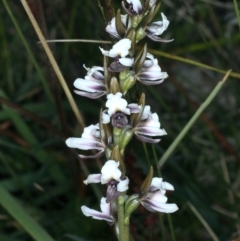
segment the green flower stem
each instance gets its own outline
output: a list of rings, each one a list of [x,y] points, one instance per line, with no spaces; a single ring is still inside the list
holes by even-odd
[[[170,240],[175,241],[176,241],[175,233],[174,230],[172,222],[171,215],[169,214],[167,214],[168,222],[170,227],[170,231],[172,239]]]
[[[124,231],[125,237],[125,241],[130,241],[130,236],[129,227],[129,223],[125,224],[125,233]]]
[[[174,151],[178,145],[184,137],[188,132],[193,125],[194,124],[205,109],[211,102],[220,90],[223,85],[229,76],[231,72],[231,70],[229,70],[224,77],[222,81],[219,82],[211,93],[205,101],[199,108],[194,115],[180,133],[177,137],[169,147],[160,160],[159,159],[158,167],[161,168],[169,157]]]
[[[126,241],[130,240],[125,238],[126,234],[125,231],[126,229],[125,224],[124,220],[125,222],[124,207],[124,196],[125,194],[124,193],[122,194],[117,198],[118,214],[118,221],[119,237],[119,241]]]

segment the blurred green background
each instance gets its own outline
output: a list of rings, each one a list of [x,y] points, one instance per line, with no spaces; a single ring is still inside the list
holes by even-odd
[[[132,181],[131,190],[137,191],[149,168],[150,164],[154,165],[157,176],[155,157],[160,158],[219,81],[223,78],[224,74],[218,72],[232,69],[236,74],[228,78],[224,86],[161,169],[163,178],[174,185],[175,191],[168,194],[169,202],[176,203],[180,210],[169,216],[165,214],[150,214],[141,207],[133,214],[131,230],[136,240],[174,240],[173,232],[176,240],[240,240],[239,200],[240,194],[240,155],[240,66],[240,30],[234,5],[234,1],[186,0],[173,1],[163,0],[160,11],[155,20],[161,20],[161,10],[171,22],[167,30],[161,37],[168,39],[175,38],[171,43],[157,43],[147,40],[149,48],[160,51],[156,56],[163,71],[168,72],[169,78],[161,85],[149,87],[138,84],[131,92],[130,96],[134,101],[143,90],[146,94],[146,103],[151,105],[151,110],[159,114],[162,126],[169,134],[162,138],[161,142],[153,146],[149,144],[145,145],[136,140],[132,140],[126,151],[128,174]],[[45,241],[37,223],[56,241],[116,240],[113,229],[104,221],[99,221],[83,216],[79,206],[85,205],[99,210],[99,198],[104,195],[105,189],[99,185],[84,186],[82,180],[86,178],[88,172],[97,174],[104,160],[79,160],[77,153],[83,152],[67,148],[64,141],[68,137],[80,137],[83,129],[78,123],[59,82],[48,60],[20,1],[2,0],[0,4],[0,104],[0,204],[0,241],[22,241],[35,240],[29,233],[33,232]],[[106,26],[98,4],[103,6],[107,22],[112,14],[105,1],[61,0],[27,0],[29,5],[47,39],[82,39],[111,40],[105,30]],[[102,56],[98,47],[110,48],[108,44],[76,43],[51,43],[50,46],[87,126],[98,122],[99,110],[105,99],[92,100],[78,96],[73,91],[73,82],[76,78],[85,76],[84,64],[88,67],[102,65]],[[120,8],[121,1],[111,0],[116,9]],[[186,61],[176,60],[174,56],[184,57]],[[189,60],[194,60],[193,64],[185,63]],[[163,57],[162,52],[172,55]],[[210,71],[207,66],[215,67]],[[201,67],[198,63],[207,65]]]

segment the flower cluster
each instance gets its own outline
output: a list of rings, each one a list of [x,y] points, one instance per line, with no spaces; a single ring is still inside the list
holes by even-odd
[[[153,170],[151,166],[149,173],[141,186],[138,193],[127,196],[129,180],[126,174],[124,159],[124,152],[127,145],[134,135],[140,142],[155,143],[159,143],[160,137],[167,134],[165,130],[161,128],[158,113],[152,113],[150,105],[145,105],[145,95],[141,94],[138,103],[129,103],[125,95],[137,81],[145,85],[155,85],[160,84],[168,77],[167,73],[162,71],[157,59],[147,51],[147,43],[143,46],[138,42],[145,37],[147,37],[154,41],[163,42],[169,42],[173,40],[165,40],[159,37],[168,28],[169,22],[164,14],[161,14],[162,21],[151,22],[158,12],[160,5],[156,0],[146,0],[144,6],[140,0],[126,0],[126,2],[122,2],[122,7],[125,14],[121,14],[119,9],[115,17],[110,21],[105,29],[116,42],[109,50],[99,47],[104,59],[103,66],[94,66],[91,68],[86,68],[87,73],[84,79],[80,78],[75,80],[74,85],[76,94],[93,99],[99,98],[105,95],[105,107],[100,112],[99,123],[84,128],[81,138],[67,138],[66,145],[71,148],[77,148],[83,150],[96,150],[97,153],[90,155],[78,155],[82,158],[98,158],[105,155],[106,161],[99,174],[90,174],[84,182],[87,185],[93,183],[100,183],[107,186],[106,191],[106,197],[101,197],[101,212],[82,206],[81,208],[84,215],[97,219],[105,220],[111,225],[115,224],[115,229],[121,238],[121,223],[125,222],[121,217],[129,219],[131,214],[140,205],[142,205],[151,212],[158,212],[171,213],[179,209],[175,203],[171,204],[167,203],[166,191],[173,191],[175,187],[158,177],[153,177]],[[119,212],[123,212],[120,216]]]

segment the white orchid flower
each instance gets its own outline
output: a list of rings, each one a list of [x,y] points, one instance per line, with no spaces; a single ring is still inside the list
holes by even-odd
[[[111,36],[112,37],[118,39],[122,38],[121,37],[118,33],[116,27],[116,18],[114,17],[108,24],[106,28],[105,27],[106,32],[108,32]],[[121,15],[121,21],[124,26],[126,26],[127,22],[127,18],[128,16],[126,13],[125,15]]]
[[[93,99],[99,98],[105,94],[106,94],[106,89],[104,75],[99,71],[103,71],[103,69],[102,67],[94,66],[91,68],[87,68],[84,66],[87,71],[88,71],[86,77],[85,75],[85,79],[79,78],[76,79],[74,83],[74,86],[80,90],[75,90],[74,92],[79,95]]]
[[[112,125],[118,127],[119,124],[121,127],[127,125],[128,121],[126,117],[126,115],[130,115],[132,113],[137,113],[139,112],[139,108],[137,104],[131,103],[133,104],[128,104],[126,100],[122,98],[122,93],[118,92],[115,94],[109,94],[107,95],[107,99],[106,106],[108,109],[103,111],[102,116],[102,123],[106,124],[110,122],[110,121],[112,117]]]
[[[118,72],[122,71],[125,67],[129,67],[132,66],[134,61],[133,58],[129,58],[125,56],[129,55],[129,51],[131,47],[131,40],[127,38],[125,38],[120,40],[108,51],[101,48],[100,49],[103,55],[106,56],[110,57],[115,59],[113,63],[110,65],[109,69],[112,71]]]
[[[90,174],[84,182],[84,184],[95,183],[107,184],[111,181],[116,181],[117,185],[117,191],[119,192],[123,192],[127,190],[128,188],[129,179],[127,177],[123,180],[121,179],[122,175],[122,173],[118,168],[120,163],[113,160],[108,160],[104,165],[101,170],[101,174]]]
[[[66,145],[71,148],[77,148],[83,150],[96,150],[100,151],[96,154],[92,156],[78,155],[82,158],[97,158],[103,155],[105,148],[105,147],[104,143],[101,142],[100,137],[99,124],[95,124],[97,125],[91,125],[87,127],[85,127],[82,135],[81,138],[76,138],[72,137],[67,139],[66,141]]]
[[[146,31],[146,33],[147,37],[148,37],[154,41],[163,42],[170,42],[174,40],[165,40],[161,38],[158,37],[158,35],[161,35],[167,28],[170,22],[169,21],[166,16],[162,13],[161,12],[162,20],[163,21],[160,21],[154,22],[147,26]]]
[[[155,177],[156,178],[153,178],[148,192],[144,198],[140,201],[143,206],[151,212],[159,212],[170,213],[174,212],[178,210],[178,208],[176,204],[167,204],[167,197],[163,194],[165,194],[166,190],[174,190],[174,188],[171,184],[167,182],[163,182],[163,180],[164,179]]]
[[[162,83],[168,76],[169,75],[165,72],[162,72],[160,67],[158,64],[158,60],[154,58],[153,54],[147,53],[146,60],[145,60],[142,68],[140,73],[137,76],[137,80],[146,85],[156,85]]]
[[[93,209],[91,209],[86,206],[82,206],[81,209],[84,215],[88,217],[92,217],[94,219],[100,220],[104,220],[108,222],[110,225],[114,224],[115,221],[111,214],[110,203],[108,203],[106,202],[106,198],[102,197],[101,200],[100,206],[101,210],[101,212],[97,211]]]
[[[153,139],[152,137],[165,135],[167,134],[165,130],[160,128],[160,124],[158,115],[155,113],[151,113],[150,108],[150,106],[145,106],[141,119],[141,120],[138,125],[134,128],[134,133],[138,139],[144,142],[151,143],[156,143],[160,141],[160,139]]]

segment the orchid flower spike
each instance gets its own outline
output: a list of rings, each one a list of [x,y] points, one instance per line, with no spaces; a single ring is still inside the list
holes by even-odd
[[[100,151],[96,154],[92,156],[78,155],[82,158],[98,158],[104,154],[105,147],[106,147],[104,143],[102,143],[100,137],[99,124],[95,124],[97,125],[91,125],[87,127],[85,127],[82,135],[81,138],[76,138],[72,137],[67,139],[66,141],[66,145],[71,148],[77,148],[83,150],[96,150]]]
[[[108,185],[107,194],[107,202],[109,202],[113,200],[117,197],[123,192],[124,192],[128,189],[129,179],[126,177],[122,177],[122,173],[118,167],[119,167],[120,163],[113,160],[108,160],[104,165],[101,170],[101,174],[90,174],[84,182],[84,184],[95,183],[107,184]]]

